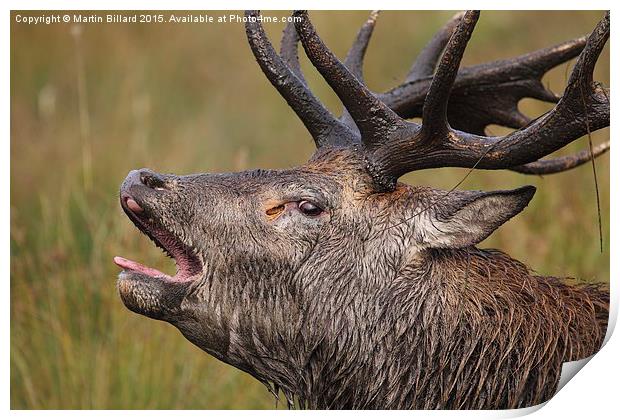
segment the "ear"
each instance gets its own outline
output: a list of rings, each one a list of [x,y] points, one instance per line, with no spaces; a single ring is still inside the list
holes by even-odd
[[[486,238],[494,231],[511,218],[523,210],[531,200],[536,190],[534,186],[526,186],[514,190],[486,192],[480,191],[453,191],[445,198],[444,205],[436,208],[435,213],[430,215],[430,223],[420,223],[422,240],[425,248],[461,248],[477,244]]]

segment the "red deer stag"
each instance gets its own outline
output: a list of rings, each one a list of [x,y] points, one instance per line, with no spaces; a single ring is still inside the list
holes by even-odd
[[[549,400],[557,387],[562,363],[593,355],[602,344],[608,318],[608,292],[588,284],[572,285],[559,278],[535,275],[523,264],[500,251],[477,249],[476,245],[528,205],[536,189],[530,186],[504,191],[445,191],[397,182],[407,172],[431,168],[457,167],[545,174],[572,168],[609,148],[608,143],[568,158],[542,158],[590,132],[610,125],[609,91],[593,80],[593,69],[610,33],[608,13],[589,36],[517,57],[459,69],[459,64],[480,13],[472,11],[457,15],[424,48],[403,84],[385,93],[372,93],[362,80],[362,61],[377,15],[373,13],[361,30],[343,63],[320,40],[305,11],[294,12],[294,22],[284,31],[281,54],[275,53],[254,11],[246,13],[248,42],[263,72],[306,126],[318,148],[308,163],[293,169],[174,176],[143,169],[130,172],[120,189],[121,206],[133,223],[177,262],[175,277],[118,256],[115,260],[122,269],[117,286],[123,302],[131,311],[175,325],[187,339],[213,356],[254,376],[276,394],[283,392],[289,404],[309,408],[495,409],[525,407]],[[346,107],[338,119],[311,93],[300,70],[297,53],[300,41],[307,56]],[[543,87],[540,79],[548,70],[579,56],[561,98]],[[531,121],[517,110],[517,102],[525,96],[556,103],[552,110]],[[490,123],[517,129],[504,137],[488,137],[483,130]],[[421,116],[421,125],[407,120]]]

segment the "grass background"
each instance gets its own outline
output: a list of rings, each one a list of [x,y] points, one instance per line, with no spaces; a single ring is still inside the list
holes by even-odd
[[[123,255],[172,272],[174,266],[126,218],[118,205],[117,188],[130,169],[148,167],[160,172],[184,173],[286,167],[306,161],[314,146],[304,128],[260,72],[247,45],[242,24],[24,25],[15,23],[15,15],[40,15],[35,12],[12,12],[11,22],[11,408],[273,408],[275,403],[263,386],[246,374],[224,364],[193,347],[172,326],[137,316],[124,308],[114,287],[119,269],[111,262],[114,255]],[[467,189],[503,189],[532,183],[540,189],[528,208],[481,245],[501,248],[543,274],[568,275],[594,282],[609,282],[609,161],[607,155],[597,160],[603,221],[604,251],[600,253],[594,184],[590,165],[566,173],[542,178],[502,172],[475,172],[461,187]],[[603,14],[599,12],[483,12],[464,59],[464,65],[513,56],[588,33]],[[382,91],[401,82],[413,57],[452,12],[383,12],[367,56],[366,79],[373,90]],[[325,42],[342,58],[359,26],[366,19],[366,12],[313,12],[311,16]],[[449,188],[465,174],[460,168],[417,172],[402,178],[405,182]],[[338,100],[303,57],[302,65],[312,87],[333,111],[340,112]],[[552,89],[561,93],[570,67],[562,65],[543,79]],[[609,57],[606,49],[596,69],[596,79],[609,84]],[[549,109],[548,105],[525,99],[520,108],[533,117]],[[273,40],[278,39],[283,24],[265,25]],[[588,146],[585,137],[566,149],[570,152]],[[609,138],[608,129],[595,133],[595,142]],[[494,135],[506,132],[500,127],[489,128]],[[283,16],[283,12],[270,12],[266,15]],[[213,12],[216,17],[230,12]]]

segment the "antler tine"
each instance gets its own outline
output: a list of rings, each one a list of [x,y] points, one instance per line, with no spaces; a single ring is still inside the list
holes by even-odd
[[[586,46],[580,55],[568,81],[568,85],[562,99],[566,101],[572,100],[576,98],[580,99],[593,88],[593,74],[596,63],[609,37],[609,11],[596,27],[593,32],[588,38]]]
[[[332,146],[349,146],[357,141],[357,136],[353,131],[334,117],[309,90],[304,83],[285,63],[273,48],[266,35],[258,17],[261,14],[257,11],[246,11],[246,34],[253,53],[264,74],[302,121],[314,139],[317,147]]]
[[[283,32],[281,41],[280,54],[281,57],[286,64],[303,83],[303,84],[307,86],[305,79],[301,70],[298,54],[298,46],[299,38],[293,22],[288,22]]]
[[[372,11],[358,32],[354,41],[345,58],[344,64],[355,77],[363,84],[363,63],[366,51],[375,26],[380,11]],[[353,130],[359,132],[359,129],[345,107],[344,107],[340,117],[340,121],[347,125]]]
[[[530,88],[527,93],[530,97],[549,102],[556,102],[562,98],[543,86],[541,79],[543,75],[553,68],[569,60],[578,56],[583,50],[587,42],[587,37],[581,37],[557,45],[517,57],[514,61],[516,65],[535,72],[537,77],[538,84]]]
[[[431,76],[433,75],[438,61],[441,56],[443,51],[446,46],[456,27],[464,15],[464,12],[459,12],[452,17],[433,37],[423,49],[418,56],[412,65],[405,79],[405,83]]]
[[[569,170],[578,167],[607,152],[610,148],[610,140],[595,146],[592,151],[588,148],[572,155],[542,160],[511,168],[510,170],[524,174],[535,175],[544,175],[553,174]]]
[[[370,92],[334,55],[325,45],[317,34],[308,17],[307,11],[295,11],[294,16],[298,18],[295,23],[301,42],[309,59],[340,99],[355,122],[360,131],[363,145],[369,150],[378,148],[396,132],[418,131],[418,125],[403,120]]]
[[[363,60],[379,14],[379,11],[372,11],[369,17],[360,29],[351,47],[348,52],[344,62],[344,64],[355,77],[361,82],[363,82]]]
[[[551,47],[541,49],[515,58],[515,63],[530,66],[540,74],[544,74],[551,69],[569,60],[578,56],[586,45],[588,37],[583,36],[556,45]]]
[[[429,142],[437,142],[439,136],[448,132],[449,128],[447,117],[448,103],[453,85],[457,75],[462,57],[479,17],[480,11],[467,11],[461,19],[454,33],[448,42],[430,86],[424,103],[422,119],[422,141]]]

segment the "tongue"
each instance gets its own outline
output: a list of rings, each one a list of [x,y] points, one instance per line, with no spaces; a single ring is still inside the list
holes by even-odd
[[[120,267],[124,269],[138,272],[146,275],[152,277],[169,277],[169,276],[153,268],[148,267],[136,262],[118,256],[114,257],[114,262]]]

